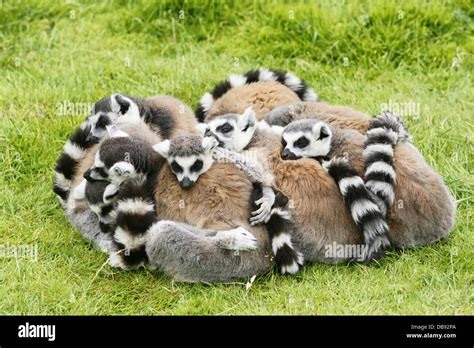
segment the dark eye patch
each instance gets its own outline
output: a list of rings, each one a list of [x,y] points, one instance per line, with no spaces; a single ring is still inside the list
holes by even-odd
[[[296,142],[295,140],[294,146],[299,148],[303,148],[309,145],[309,141],[306,137],[302,136],[304,137],[300,137]]]
[[[96,126],[99,128],[105,128],[106,126],[111,124],[111,121],[109,117],[105,115],[101,115],[98,120]]]
[[[329,136],[329,134],[326,128],[324,127],[322,127],[320,131],[320,135],[318,139],[319,140],[321,140]]]
[[[234,127],[228,123],[226,123],[222,125],[217,127],[216,130],[217,132],[224,133],[228,133],[234,130]]]
[[[171,168],[173,172],[178,173],[180,173],[184,170],[183,169],[176,161],[172,161],[174,162],[171,162]]]
[[[195,172],[197,172],[201,170],[203,166],[203,161],[201,160],[196,160],[192,166],[191,165],[190,171]]]
[[[283,137],[281,141],[283,147],[285,148],[287,145],[287,143]]]

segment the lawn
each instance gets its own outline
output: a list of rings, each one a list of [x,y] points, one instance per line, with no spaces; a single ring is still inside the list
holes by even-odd
[[[428,2],[422,1],[326,1],[292,4],[276,2],[196,2],[162,1],[158,4],[124,1],[88,2],[70,1],[65,3],[34,0],[26,2],[0,1],[0,248],[37,247],[37,258],[0,256],[0,314],[157,314],[162,315],[209,314],[474,314],[473,277],[474,124],[472,75],[473,65],[473,10],[471,1]],[[140,96],[167,94],[178,97],[194,108],[201,95],[230,73],[241,73],[256,67],[286,69],[305,79],[325,102],[350,106],[375,115],[386,105],[403,115],[417,146],[431,165],[442,174],[457,202],[457,223],[449,238],[438,243],[415,249],[389,252],[386,258],[374,265],[308,265],[295,277],[282,276],[273,271],[257,278],[249,289],[242,283],[209,285],[175,283],[162,274],[143,270],[128,272],[110,268],[106,263],[107,258],[68,223],[52,191],[54,163],[68,135],[85,118],[88,105],[115,91]]]

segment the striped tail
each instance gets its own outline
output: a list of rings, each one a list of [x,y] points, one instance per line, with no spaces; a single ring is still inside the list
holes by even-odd
[[[324,166],[328,172],[334,179],[338,185],[346,205],[350,211],[352,217],[360,231],[362,231],[366,248],[364,254],[360,259],[367,262],[373,259],[379,258],[383,256],[385,250],[390,244],[388,237],[389,228],[384,218],[384,216],[380,208],[374,200],[372,195],[367,189],[362,178],[357,173],[349,164],[346,158],[334,158],[329,161],[324,163]]]
[[[111,255],[111,265],[117,267],[128,269],[137,268],[144,265],[148,260],[145,249],[145,244],[149,228],[155,223],[159,221],[155,209],[155,205],[152,198],[146,189],[146,183],[133,180],[126,183],[121,187],[116,207],[117,215],[115,223],[117,227],[114,232],[113,239],[116,252]]]
[[[305,84],[305,82],[296,76],[289,72],[265,69],[258,69],[249,71],[243,75],[232,75],[227,79],[217,84],[212,91],[204,94],[201,99],[195,110],[196,116],[199,122],[203,122],[214,103],[226,93],[233,88],[242,86],[261,81],[276,81],[286,86],[296,93],[302,101],[317,101],[318,98],[315,92]]]
[[[77,167],[80,161],[84,158],[87,149],[88,149],[97,143],[97,140],[90,140],[86,138],[90,132],[90,127],[84,123],[81,127],[76,129],[64,146],[63,151],[56,163],[55,169],[56,175],[53,191],[55,192],[61,204],[64,206],[69,196],[73,177],[76,173]]]
[[[365,176],[366,187],[383,202],[384,208],[383,214],[387,215],[395,199],[395,195],[394,190],[396,182],[396,174],[394,168],[394,146],[400,142],[409,141],[408,133],[398,116],[389,112],[384,112],[371,121],[367,135],[367,139],[363,153],[366,167]]]
[[[280,273],[285,274],[295,274],[300,270],[303,265],[304,259],[302,254],[294,249],[291,239],[292,232],[296,227],[291,218],[291,213],[288,208],[288,198],[278,191],[275,196],[275,201],[273,205],[270,218],[265,225],[269,234],[276,265]],[[259,199],[263,196],[262,187],[258,184],[254,184],[254,189],[252,193],[252,207],[254,211],[257,207],[255,201]]]

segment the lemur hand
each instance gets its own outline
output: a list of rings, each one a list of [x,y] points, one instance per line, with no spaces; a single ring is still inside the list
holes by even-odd
[[[215,238],[218,239],[218,244],[221,248],[226,249],[237,251],[248,251],[257,249],[257,242],[255,236],[242,227],[239,227],[234,229],[223,231],[218,232]]]
[[[254,202],[260,208],[250,214],[253,216],[250,219],[250,224],[255,225],[268,222],[271,216],[272,208],[275,202],[275,194],[272,188],[268,187],[262,187],[263,196],[259,199]]]

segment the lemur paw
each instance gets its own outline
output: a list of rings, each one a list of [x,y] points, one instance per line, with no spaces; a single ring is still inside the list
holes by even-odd
[[[263,196],[259,199],[254,202],[259,208],[251,213],[252,217],[250,219],[250,223],[252,226],[255,225],[268,222],[272,214],[272,208],[275,202],[275,194],[272,188],[263,187]]]
[[[217,237],[219,242],[220,247],[230,250],[239,251],[248,251],[257,249],[257,241],[254,235],[242,227],[238,227],[230,230],[218,232]]]
[[[110,169],[109,172],[109,176],[111,180],[115,179],[118,181],[122,181],[127,178],[131,177],[135,172],[135,168],[134,167],[131,163],[123,161],[115,163]]]

